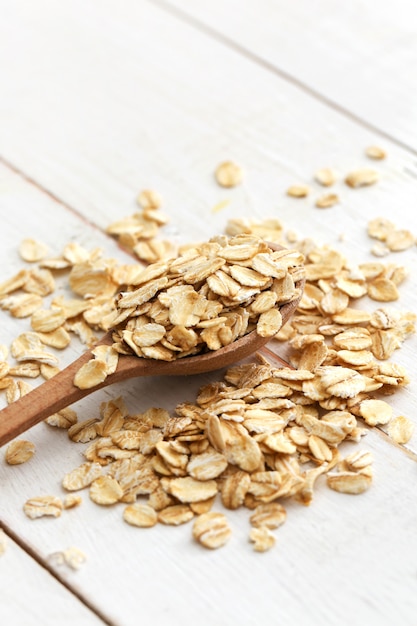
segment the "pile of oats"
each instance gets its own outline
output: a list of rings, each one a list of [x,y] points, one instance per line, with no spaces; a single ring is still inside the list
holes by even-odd
[[[200,389],[195,402],[182,402],[172,414],[161,408],[151,408],[141,413],[130,415],[122,398],[102,403],[98,419],[81,422],[68,430],[70,439],[86,444],[83,463],[63,476],[62,487],[71,494],[88,488],[91,500],[101,506],[122,505],[121,519],[133,526],[148,528],[160,523],[174,526],[193,521],[192,535],[203,546],[211,549],[223,546],[231,537],[231,525],[225,513],[216,510],[216,502],[220,501],[224,509],[231,511],[244,507],[250,511],[250,540],[257,551],[269,550],[275,543],[274,531],[286,521],[285,500],[294,499],[305,505],[311,504],[316,480],[325,475],[329,487],[342,493],[357,494],[367,491],[372,481],[372,455],[362,450],[344,457],[338,448],[343,441],[359,442],[367,432],[358,417],[373,425],[389,419],[387,405],[373,406],[372,393],[376,388],[391,392],[392,386],[406,384],[406,377],[381,379],[376,371],[372,383],[368,371],[363,373],[344,366],[310,363],[296,369],[289,367],[277,368],[258,355],[258,362],[239,364],[228,369],[223,380],[205,385]],[[43,515],[59,516],[64,507],[58,497],[31,498],[25,505],[25,513],[31,517]]]
[[[139,353],[158,344],[173,352],[195,350],[185,341],[193,333],[205,333],[217,347],[234,332],[236,320],[249,328],[279,299],[293,298],[301,260],[305,261],[306,287],[295,316],[284,328],[271,325],[268,332],[277,342],[287,341],[291,349],[289,367],[277,367],[260,354],[250,362],[230,367],[222,380],[203,386],[194,401],[182,401],[172,413],[157,406],[131,415],[121,397],[101,404],[98,416],[79,421],[76,412],[68,408],[45,420],[49,425],[67,429],[70,440],[83,445],[83,462],[63,476],[62,485],[67,497],[46,495],[30,498],[23,506],[28,518],[56,517],[82,503],[81,492],[87,489],[91,500],[99,506],[120,506],[120,521],[139,528],[190,523],[192,539],[210,550],[226,545],[232,535],[231,511],[248,509],[248,538],[256,552],[264,552],[275,546],[277,531],[287,518],[285,502],[291,499],[303,505],[311,504],[317,483],[325,481],[329,488],[345,494],[361,494],[372,485],[372,455],[365,449],[343,456],[342,444],[347,441],[359,443],[371,427],[383,428],[400,446],[410,441],[414,424],[404,416],[396,416],[385,398],[410,382],[405,368],[389,360],[415,330],[415,314],[390,307],[399,299],[399,288],[407,273],[402,265],[373,262],[353,267],[337,250],[286,234],[279,219],[261,221],[231,220],[225,232],[234,242],[220,236],[209,244],[187,247],[180,258],[165,248],[143,260],[157,265],[122,264],[70,243],[59,257],[49,257],[45,246],[30,239],[21,244],[21,256],[38,268],[24,270],[0,286],[1,306],[15,316],[30,318],[33,331],[21,335],[12,343],[11,354],[18,365],[8,364],[8,348],[1,346],[0,383],[9,402],[28,390],[21,377],[51,376],[58,370],[58,358],[47,348],[64,349],[74,333],[88,345],[117,321],[127,323],[117,338],[117,352]],[[157,227],[164,222],[159,216],[160,197],[147,190],[137,199],[144,212],[114,223],[108,231],[135,254],[154,241]],[[73,299],[53,298],[54,271],[67,268]],[[6,453],[12,464],[29,459],[35,448],[28,442],[16,442]],[[393,227],[382,222],[370,226],[368,233],[385,242]],[[273,258],[258,238],[294,248]],[[337,179],[331,170],[322,170],[315,175],[321,186],[330,187]],[[168,324],[182,329],[178,346],[166,330]],[[96,359],[114,367],[114,354],[97,352]],[[234,321],[222,320],[222,332],[214,332],[220,316]],[[255,291],[254,301],[249,304],[245,296]],[[52,296],[49,308],[43,304],[47,296]],[[159,285],[162,276],[168,283]],[[358,304],[366,299],[367,307]]]
[[[274,251],[259,237],[242,233],[234,237],[218,236],[208,242],[188,248],[176,258],[151,264],[130,283],[129,290],[121,292],[116,301],[116,312],[107,323],[114,329],[112,346],[100,346],[94,350],[94,357],[81,367],[74,379],[74,384],[83,389],[95,386],[116,370],[119,354],[166,361],[182,358],[209,350],[218,350],[254,330],[262,337],[273,337],[283,325],[279,307],[299,297],[300,291],[296,283],[304,277],[303,256],[300,252],[285,249]]]
[[[303,257],[301,253],[288,250],[273,251],[261,238],[243,233],[230,238],[224,236],[216,237],[206,243],[189,248],[177,258],[151,265],[130,285],[130,290],[120,293],[116,305],[117,309],[112,322],[113,327],[124,324],[123,330],[115,334],[116,340],[115,349],[123,353],[129,352],[141,357],[170,360],[207,350],[217,350],[254,329],[262,336],[271,337],[277,333],[282,323],[278,305],[290,302],[300,295],[295,283],[303,277]]]

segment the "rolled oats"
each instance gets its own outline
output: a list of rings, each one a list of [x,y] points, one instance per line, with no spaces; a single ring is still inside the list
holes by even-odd
[[[214,512],[209,512],[201,515],[194,521],[192,532],[194,538],[203,546],[210,549],[216,549],[223,546],[231,538],[231,530],[227,521],[227,518],[222,513]]]
[[[226,477],[221,486],[221,499],[224,506],[229,509],[237,509],[243,504],[251,483],[250,474],[241,470],[233,471]]]
[[[13,317],[20,318],[30,317],[36,310],[42,307],[43,301],[40,295],[29,293],[12,295],[2,299],[0,303],[1,308],[8,310]]]
[[[338,195],[333,193],[334,194],[326,194],[321,196],[316,200],[315,205],[318,208],[330,208],[339,203],[340,200]]]
[[[183,505],[177,505],[169,506],[162,510],[158,514],[158,521],[166,525],[172,525],[176,526],[180,525],[189,521],[194,518],[194,513],[191,509],[190,506],[182,504]]]
[[[48,253],[48,249],[46,245],[41,242],[31,238],[26,238],[20,243],[19,250],[20,255],[22,258],[24,260],[32,263],[40,261],[44,259]]]
[[[234,187],[238,185],[242,182],[243,178],[243,171],[241,167],[235,163],[231,161],[227,161],[220,164],[217,168],[215,172],[215,177],[219,185],[223,187],[229,188]]]
[[[66,490],[73,491],[79,490],[91,485],[91,483],[102,475],[102,470],[101,465],[97,463],[85,462],[78,467],[67,473],[63,478],[62,485]]]
[[[85,443],[94,439],[97,435],[97,431],[96,426],[97,420],[94,418],[90,418],[81,422],[77,422],[70,426],[68,430],[68,435],[71,440],[77,442]]]
[[[229,511],[243,506],[250,510],[255,550],[268,549],[275,538],[264,530],[277,527],[286,519],[282,498],[293,498],[306,506],[311,503],[318,478],[324,474],[331,489],[347,493],[362,493],[372,483],[371,454],[359,451],[342,458],[339,449],[344,441],[359,442],[368,429],[358,427],[357,417],[372,425],[387,425],[387,430],[398,444],[408,442],[413,424],[401,416],[395,419],[385,404],[376,406],[372,393],[378,389],[387,396],[410,381],[405,368],[385,361],[415,330],[415,315],[382,307],[371,313],[358,307],[357,301],[366,295],[389,302],[406,276],[405,267],[376,261],[353,267],[340,252],[284,232],[279,219],[256,223],[244,218],[230,221],[226,230],[232,240],[221,235],[204,244],[184,246],[179,255],[174,246],[154,238],[166,220],[152,191],[142,200],[143,211],[112,225],[108,231],[127,249],[151,265],[142,263],[119,265],[113,259],[103,259],[100,249],[89,252],[77,244],[67,245],[61,256],[42,259],[38,269],[24,270],[0,285],[1,306],[13,314],[30,314],[33,332],[24,334],[12,345],[11,356],[17,359],[17,365],[8,365],[7,349],[0,347],[0,386],[6,390],[8,402],[15,400],[26,390],[11,377],[42,375],[46,379],[58,372],[57,359],[45,351],[45,344],[61,350],[74,333],[89,347],[97,341],[96,333],[120,324],[124,331],[115,331],[114,346],[94,349],[92,361],[100,376],[115,370],[118,353],[169,359],[204,349],[203,339],[216,350],[257,325],[262,316],[269,337],[274,329],[269,312],[300,295],[295,283],[307,272],[306,290],[291,324],[273,336],[289,343],[291,367],[273,367],[265,357],[228,369],[223,380],[202,387],[195,402],[182,402],[172,415],[159,407],[131,416],[120,398],[101,405],[99,417],[77,422],[77,415],[69,408],[45,420],[49,424],[67,428],[70,439],[89,444],[82,450],[86,462],[65,476],[62,485],[68,492],[89,487],[92,499],[99,504],[128,505],[123,515],[139,525],[179,525],[198,515],[193,534],[206,547],[220,547],[231,535],[225,516],[211,511],[218,498]],[[381,217],[368,223],[368,234],[392,251],[411,242],[410,234]],[[81,497],[71,492],[63,501],[46,496],[27,507],[31,515],[59,515],[61,510],[80,505]],[[46,306],[42,298],[53,290],[55,269],[68,271],[75,298],[54,297]],[[271,253],[265,241],[294,244],[294,249]],[[322,171],[320,183],[325,186],[333,179]]]
[[[115,479],[108,476],[99,476],[98,478],[94,479],[90,485],[90,489],[89,493],[91,500],[97,504],[104,505],[109,505],[114,504],[120,500],[123,495],[123,490],[119,484]]]
[[[270,549],[275,545],[276,539],[274,535],[271,531],[267,526],[261,526],[250,529],[249,537],[250,541],[254,543],[254,550],[258,552],[264,552]]]
[[[227,466],[227,461],[223,455],[219,453],[214,449],[210,449],[200,454],[192,455],[186,467],[189,475],[198,480],[210,480],[216,478],[221,475]]]
[[[123,515],[124,521],[131,525],[143,528],[147,528],[155,526],[158,521],[158,513],[150,506],[145,504],[136,503],[128,505],[124,510]]]
[[[32,458],[35,452],[35,445],[31,442],[26,440],[16,439],[9,444],[6,450],[5,457],[6,462],[10,465],[15,465],[24,463]]]
[[[403,251],[415,245],[416,241],[416,237],[409,230],[405,229],[393,229],[388,233],[385,241],[386,245],[390,251],[394,252]]]
[[[68,429],[76,423],[77,423],[78,419],[76,412],[72,409],[66,408],[52,415],[45,419],[45,421],[48,425],[64,429]]]
[[[316,171],[314,175],[315,180],[320,184],[325,187],[332,186],[336,181],[336,176],[334,171],[330,168],[323,168]]]
[[[351,187],[354,188],[371,185],[376,183],[379,179],[379,174],[374,170],[365,168],[358,170],[349,173],[345,179],[346,184]]]
[[[106,362],[99,359],[92,359],[80,367],[80,368],[76,373],[74,379],[74,385],[81,389],[86,389],[95,387],[104,381],[108,375],[107,365]]]
[[[327,485],[332,489],[341,493],[356,495],[365,492],[372,485],[372,474],[364,471],[362,472],[351,472],[347,471],[335,472],[329,472],[327,475]]]
[[[281,526],[286,520],[287,515],[286,510],[280,503],[274,502],[264,504],[259,504],[250,517],[251,524],[255,527],[265,527],[269,529],[275,529]]]
[[[162,479],[161,482],[162,487],[168,494],[173,496],[182,503],[190,503],[208,499],[217,494],[218,488],[216,481],[212,480],[199,481],[189,476],[170,479]]]
[[[359,414],[369,426],[374,426],[388,423],[391,419],[393,414],[393,409],[388,403],[382,400],[372,399],[366,399],[359,403]]]
[[[139,206],[146,210],[153,209],[159,209],[162,203],[162,199],[158,192],[149,189],[145,189],[140,192],[137,198],[137,202]]]
[[[399,293],[397,288],[394,282],[388,278],[378,278],[368,284],[368,294],[370,298],[377,301],[384,302],[388,302],[395,301],[399,299]]]
[[[310,192],[310,188],[306,185],[291,185],[287,190],[287,195],[297,198],[301,198],[306,197]]]
[[[73,547],[69,547],[63,551],[54,553],[49,555],[48,559],[55,567],[65,565],[74,570],[78,570],[86,561],[86,556],[79,548]]]
[[[49,496],[40,496],[31,498],[26,501],[23,507],[24,513],[31,519],[35,519],[46,516],[50,516],[56,518],[60,516],[64,505],[59,497],[47,495]]]
[[[67,510],[68,509],[72,509],[77,507],[81,505],[82,501],[82,500],[81,496],[73,494],[72,494],[65,496],[65,497],[63,501],[63,509]]]
[[[404,416],[398,416],[390,420],[388,427],[388,434],[396,443],[401,444],[405,444],[409,442],[413,434],[414,430],[414,426],[413,422]]]
[[[386,158],[386,151],[382,148],[378,146],[373,145],[366,148],[365,153],[369,158],[377,160],[382,160]]]
[[[214,496],[204,501],[194,502],[189,504],[190,508],[196,515],[200,515],[208,512],[211,510],[216,498],[216,496]]]

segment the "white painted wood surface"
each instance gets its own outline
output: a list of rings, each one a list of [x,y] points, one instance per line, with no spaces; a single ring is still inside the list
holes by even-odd
[[[161,191],[170,221],[165,234],[182,241],[201,239],[223,231],[227,219],[234,216],[279,217],[286,227],[338,247],[354,262],[372,259],[365,223],[380,214],[417,233],[417,216],[411,210],[417,200],[415,155],[357,123],[241,54],[152,3],[123,0],[117,6],[107,1],[55,3],[50,0],[6,0],[0,25],[2,69],[0,146],[4,160],[22,172],[22,176],[6,165],[0,169],[0,264],[2,281],[23,265],[15,251],[23,236],[36,236],[57,252],[70,239],[89,247],[102,247],[106,255],[126,258],[102,230],[109,222],[136,210],[134,199],[140,189],[151,186]],[[28,434],[38,447],[34,459],[18,468],[0,464],[0,519],[44,561],[54,552],[75,544],[88,558],[79,572],[56,572],[74,592],[71,611],[87,624],[103,622],[128,626],[147,620],[158,626],[192,623],[255,626],[271,621],[302,626],[365,624],[414,626],[417,607],[415,461],[416,435],[408,446],[410,453],[391,444],[379,431],[370,432],[361,446],[374,452],[376,480],[372,490],[357,498],[335,494],[322,485],[309,509],[290,504],[288,522],[280,529],[277,548],[264,555],[255,554],[247,541],[248,517],[246,510],[228,515],[235,532],[231,544],[216,552],[206,552],[191,541],[190,527],[138,530],[123,524],[120,506],[104,510],[90,502],[86,493],[82,506],[56,519],[27,520],[21,509],[26,498],[44,493],[62,495],[61,476],[81,461],[80,447],[69,442],[66,435],[39,424]],[[191,399],[206,377],[128,382],[115,389],[95,393],[76,407],[83,417],[96,415],[101,400],[121,394],[137,412],[155,404],[171,408],[184,399]],[[338,182],[341,204],[326,212],[313,208],[319,189],[311,180],[315,169],[332,165],[342,177],[349,169],[369,163],[362,151],[372,142],[385,146],[389,159],[379,164],[381,183],[369,189],[353,190]],[[1,580],[7,577],[13,600],[25,588],[35,616],[47,626],[57,623],[54,612],[45,615],[41,597],[31,585],[31,571],[25,572],[15,558],[0,557]],[[394,357],[412,373],[410,387],[390,399],[396,412],[417,421],[416,340],[413,336]],[[388,258],[406,266],[411,274],[401,288],[401,308],[417,311],[416,247]],[[233,158],[245,167],[245,184],[231,191],[221,190],[212,179],[215,166],[225,158]],[[7,342],[29,324],[1,313],[0,342]],[[286,198],[285,189],[294,182],[309,182],[314,191],[305,201]],[[289,41],[298,34],[293,7],[280,7]],[[395,115],[381,105],[383,129],[401,139]],[[309,63],[320,62],[320,29],[309,34]],[[216,24],[220,2],[201,14],[203,3],[192,4],[209,26]],[[352,34],[357,23],[342,10],[331,19]],[[245,2],[236,32],[245,38],[251,4]],[[82,612],[78,593],[101,611],[102,618]],[[399,61],[397,76],[389,74],[391,92],[402,89]],[[363,29],[360,43],[372,53],[373,38]],[[293,72],[299,53],[289,49],[287,72]],[[77,345],[60,357],[63,365],[83,349]],[[317,75],[312,75],[313,87],[328,96]],[[360,64],[360,50],[351,50],[350,65]],[[10,612],[9,625],[21,626],[20,615]],[[404,92],[398,106],[411,107],[411,98]],[[354,104],[341,93],[343,104],[357,114]],[[212,209],[222,199],[230,202],[220,212]],[[54,580],[50,592],[54,610],[60,606],[60,598],[53,599]],[[367,88],[369,100],[375,95],[371,82]],[[44,570],[31,560],[31,567],[43,574]]]
[[[26,551],[20,547],[11,538],[7,538],[6,549],[1,557],[0,614],[1,624],[19,624],[27,626],[37,626],[41,623],[50,624],[59,624],[66,626],[76,623],[82,626],[102,626],[105,622],[99,617],[51,574],[28,555]]]
[[[347,3],[340,0],[299,0],[289,3],[284,0],[215,0],[209,3],[202,0],[154,0],[159,6],[180,11],[182,19],[190,18],[204,30],[208,30],[240,49],[242,53],[268,66],[271,71],[281,74],[304,90],[340,108],[347,114],[410,147],[416,154],[417,146],[416,121],[417,77],[416,8],[413,0],[403,0],[393,3],[388,0],[354,0]]]

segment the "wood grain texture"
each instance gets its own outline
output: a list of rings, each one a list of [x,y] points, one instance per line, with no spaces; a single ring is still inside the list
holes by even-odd
[[[17,544],[11,538],[7,538],[7,547],[0,559],[1,584],[0,591],[0,617],[2,624],[37,626],[41,622],[46,626],[53,626],[59,623],[65,626],[76,623],[82,626],[102,626],[106,623],[79,600],[52,575],[34,560]],[[71,572],[69,578],[74,577],[77,572]]]
[[[0,213],[2,220],[0,255],[1,281],[23,266],[15,250],[22,236],[34,236],[46,242],[56,254],[69,239],[124,260],[126,256],[102,231],[109,222],[136,211],[135,196],[142,187],[153,187],[162,193],[170,222],[164,233],[177,240],[195,241],[223,231],[229,217],[280,218],[286,227],[340,249],[353,263],[373,259],[366,231],[367,220],[382,215],[417,233],[417,214],[410,210],[417,200],[415,156],[385,139],[388,160],[374,165],[381,171],[381,183],[369,189],[351,190],[342,183],[344,174],[354,168],[371,164],[362,151],[371,143],[381,144],[381,138],[297,87],[155,5],[122,0],[116,9],[111,1],[58,4],[48,0],[6,0],[0,25],[0,45],[5,61],[1,87],[0,110],[5,123],[0,128],[2,155],[36,183],[32,184],[5,166],[0,169]],[[288,521],[280,530],[276,549],[264,555],[255,554],[247,540],[249,527],[247,510],[229,514],[234,539],[222,551],[208,552],[192,542],[190,527],[135,529],[122,522],[122,508],[95,506],[84,492],[82,505],[56,519],[28,520],[21,509],[28,497],[49,493],[63,496],[62,475],[82,462],[82,446],[68,441],[67,435],[40,423],[28,433],[38,452],[26,465],[11,467],[0,461],[1,519],[42,558],[71,543],[87,554],[86,566],[66,576],[66,584],[98,605],[109,621],[125,626],[147,620],[158,626],[194,622],[256,626],[272,620],[303,626],[360,626],[366,624],[415,626],[417,580],[415,576],[416,531],[415,460],[373,430],[360,445],[374,453],[376,482],[370,491],[358,498],[336,494],[321,484],[309,509],[290,503]],[[198,388],[215,375],[126,382],[82,400],[75,407],[81,419],[98,416],[100,402],[122,394],[132,412],[157,405],[172,410],[178,402],[193,399]],[[395,412],[415,420],[417,401],[415,354],[417,347],[415,336],[394,357],[411,372],[411,385],[390,399]],[[311,179],[315,170],[326,165],[336,168],[341,203],[325,213],[314,208],[314,200],[321,190]],[[410,271],[397,306],[417,311],[417,265],[415,248],[383,260],[405,265]],[[219,162],[232,157],[245,168],[244,184],[226,192],[215,184],[213,172]],[[27,320],[16,320],[1,311],[0,341],[6,343],[29,325]],[[308,181],[313,192],[301,201],[285,197],[287,186]],[[281,16],[296,38],[295,7],[286,7]],[[59,359],[64,366],[84,349],[77,343]],[[25,586],[31,582],[19,567],[9,562],[10,581],[25,575]],[[244,20],[249,4],[241,5],[242,33],[247,32]],[[338,26],[344,33],[346,9],[342,9]],[[48,188],[63,205],[35,187]],[[42,616],[42,604],[34,602],[37,617]],[[210,19],[216,20],[218,4],[214,3]],[[212,211],[220,201],[227,201],[222,210]],[[416,434],[408,446],[416,451]],[[363,28],[363,41],[370,37]]]
[[[317,3],[302,0],[289,4],[283,0],[250,0],[243,3],[238,0],[218,0],[208,3],[203,0],[154,0],[155,4],[167,10],[177,9],[180,20],[190,18],[194,25],[237,48],[244,54],[279,74],[300,88],[340,110],[346,115],[409,147],[416,154],[417,149],[416,124],[417,45],[415,39],[415,6],[412,0],[402,0],[394,4],[388,1],[358,0],[348,3],[330,0],[321,0]]]

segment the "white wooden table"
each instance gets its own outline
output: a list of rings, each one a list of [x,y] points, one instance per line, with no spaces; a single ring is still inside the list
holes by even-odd
[[[230,217],[280,218],[287,229],[339,248],[353,262],[372,260],[365,224],[374,217],[384,216],[417,234],[417,45],[412,0],[356,0],[352,2],[261,0],[136,0],[102,1],[3,0],[1,12],[0,151],[0,282],[25,265],[16,251],[23,237],[36,237],[58,254],[70,239],[122,260],[127,257],[104,232],[108,224],[137,210],[135,198],[139,190],[152,187],[161,193],[170,222],[164,233],[179,241],[195,241],[222,232]],[[360,498],[337,494],[322,486],[309,508],[289,505],[289,520],[279,531],[276,549],[257,555],[247,541],[248,512],[238,511],[229,517],[234,531],[232,542],[219,551],[206,551],[191,541],[189,527],[157,527],[142,531],[123,524],[119,507],[99,508],[85,497],[82,506],[57,519],[28,520],[21,509],[27,497],[47,493],[62,494],[60,478],[82,460],[80,449],[62,433],[38,424],[26,435],[38,448],[30,462],[13,468],[0,459],[0,523],[8,536],[8,546],[0,561],[0,622],[9,626],[66,624],[135,626],[140,623],[159,625],[207,624],[257,626],[262,624],[415,626],[417,622],[417,433],[406,446],[397,446],[375,428],[364,442],[375,458],[375,482]],[[382,173],[379,185],[356,191],[339,184],[341,203],[325,212],[315,209],[312,197],[296,201],[284,193],[290,184],[307,182],[318,192],[311,175],[320,167],[333,167],[341,174],[370,164],[363,150],[374,143],[387,150],[387,159],[375,165]],[[93,395],[75,407],[82,417],[96,416],[100,402],[121,394],[138,412],[155,405],[171,409],[179,402],[191,398],[208,377],[130,381]],[[417,339],[412,336],[394,358],[410,371],[411,384],[390,399],[395,413],[417,421]],[[417,247],[388,258],[407,267],[409,275],[401,290],[400,308],[417,312]],[[221,190],[212,175],[219,161],[233,159],[245,168],[244,184],[232,190]],[[77,572],[51,565],[48,555],[74,545],[86,553],[87,561]],[[0,343],[7,343],[29,324],[1,312]],[[60,357],[62,366],[73,359],[82,349],[76,346]],[[228,203],[216,213],[212,208],[226,199]]]

